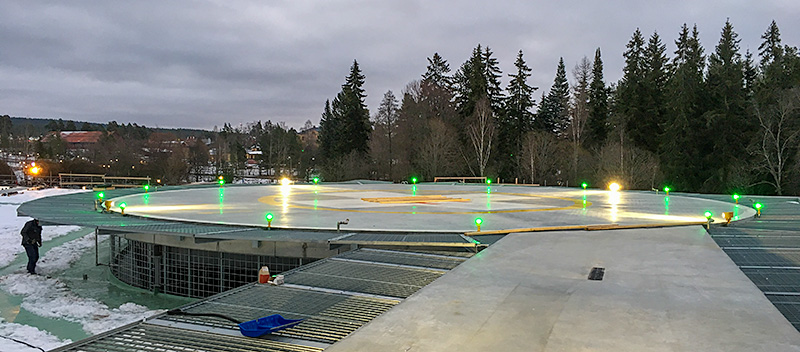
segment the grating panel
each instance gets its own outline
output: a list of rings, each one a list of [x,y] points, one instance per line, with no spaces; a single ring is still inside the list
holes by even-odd
[[[324,288],[394,297],[405,298],[441,276],[442,272],[430,270],[359,263],[330,260],[321,260],[285,273],[287,283]]]
[[[241,321],[251,320],[273,314],[279,314],[290,319],[307,319],[293,328],[276,333],[282,336],[300,338],[320,342],[332,343],[343,338],[361,326],[394,306],[399,301],[394,301],[314,291],[267,285],[252,284],[242,288],[221,294],[187,307],[183,310],[193,313],[220,313]],[[235,325],[228,321],[219,318],[175,315],[163,315],[160,319],[221,328],[236,329]]]
[[[344,258],[358,260],[377,262],[425,267],[440,269],[451,269],[464,262],[466,258],[446,258],[442,256],[436,256],[420,254],[389,251],[359,250],[361,251],[352,251],[341,254],[337,258]]]
[[[789,292],[791,293],[800,292],[800,270],[796,269],[741,269],[763,292]]]
[[[198,331],[141,323],[126,329],[95,339],[89,339],[54,350],[59,352],[66,351],[84,351],[88,352],[99,351],[203,351],[209,352],[220,351],[253,351],[298,352],[313,352],[322,351],[322,348],[305,346],[263,339],[249,338],[234,336],[224,336]]]
[[[800,266],[800,251],[796,250],[774,249],[764,249],[748,248],[746,249],[725,249],[725,251],[738,266]]]

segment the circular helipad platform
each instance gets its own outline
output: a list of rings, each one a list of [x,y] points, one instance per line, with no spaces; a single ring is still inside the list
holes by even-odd
[[[590,190],[506,185],[497,186],[424,184],[414,185],[384,184],[328,184],[324,185],[254,186],[230,186],[154,192],[120,197],[113,200],[116,211],[121,203],[126,203],[125,213],[138,216],[180,221],[268,227],[267,214],[272,214],[271,227],[283,228],[332,230],[342,221],[342,230],[425,232],[468,232],[477,230],[476,219],[482,219],[481,231],[559,226],[616,224],[625,225],[704,221],[704,211],[711,211],[716,221],[723,221],[722,212],[733,212],[735,220],[753,216],[756,212],[752,208],[717,201],[680,196],[665,197],[663,193]]]

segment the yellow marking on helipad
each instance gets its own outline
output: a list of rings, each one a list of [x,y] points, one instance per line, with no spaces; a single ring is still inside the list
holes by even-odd
[[[441,195],[431,195],[429,196],[391,197],[369,198],[361,198],[362,201],[384,204],[395,204],[418,203],[443,202],[467,202],[471,199],[459,198],[454,198],[448,197]]]
[[[491,194],[514,195],[524,197],[555,199],[574,203],[569,206],[545,208],[529,209],[491,210],[467,211],[441,211],[437,212],[427,211],[397,211],[348,209],[332,208],[320,206],[311,206],[297,205],[284,203],[284,197],[280,195],[273,195],[261,197],[257,201],[277,207],[282,207],[299,209],[362,213],[404,214],[428,214],[432,215],[447,214],[482,214],[505,213],[514,213],[581,209],[592,205],[591,201],[584,203],[584,200],[552,196],[537,195],[521,193],[492,192]],[[293,196],[308,194],[333,193],[372,192],[396,192],[392,190],[334,190],[332,191],[313,191],[292,193]],[[481,194],[484,192],[444,191],[437,191],[440,193]]]

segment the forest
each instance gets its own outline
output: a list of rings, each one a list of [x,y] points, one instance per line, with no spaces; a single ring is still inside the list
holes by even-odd
[[[430,180],[437,176],[485,176],[501,182],[575,186],[585,182],[598,188],[613,180],[630,189],[659,189],[667,185],[674,190],[694,192],[734,192],[772,194],[796,194],[800,189],[800,162],[798,145],[800,130],[800,58],[797,47],[782,44],[779,28],[774,21],[765,29],[757,53],[742,52],[739,36],[728,20],[720,31],[719,41],[708,54],[700,42],[698,27],[684,24],[677,33],[672,54],[658,33],[647,36],[637,29],[626,44],[622,77],[618,82],[605,82],[601,47],[568,70],[563,58],[557,64],[552,86],[540,95],[528,82],[531,72],[520,49],[505,87],[500,83],[504,73],[489,46],[476,45],[470,57],[455,70],[437,53],[428,58],[427,72],[406,85],[399,96],[390,91],[385,92],[377,111],[371,114],[364,102],[366,77],[355,59],[338,95],[324,103],[320,126],[320,167],[325,180],[364,178],[399,181],[411,179]]]

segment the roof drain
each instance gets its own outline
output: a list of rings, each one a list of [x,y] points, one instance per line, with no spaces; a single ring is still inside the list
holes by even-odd
[[[605,269],[606,268],[600,267],[593,267],[590,272],[588,278],[590,280],[596,281],[600,281],[603,280]]]

